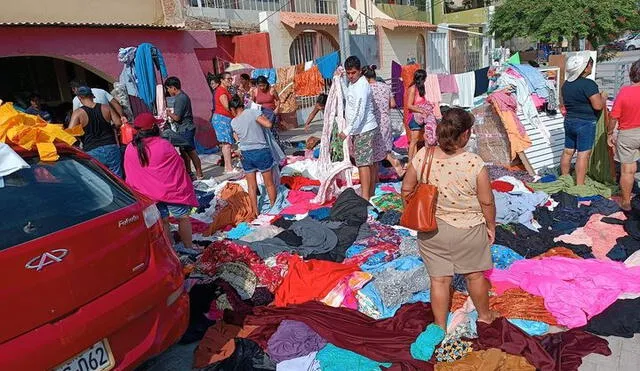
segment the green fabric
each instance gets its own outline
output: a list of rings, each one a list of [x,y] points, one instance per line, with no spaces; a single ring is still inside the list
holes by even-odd
[[[568,175],[560,176],[557,181],[546,183],[528,183],[529,186],[536,191],[542,191],[550,195],[563,191],[569,194],[581,197],[586,197],[600,195],[606,198],[610,198],[612,194],[617,192],[617,186],[613,185],[606,185],[595,181],[588,177],[585,180],[585,185],[576,185],[574,179]]]
[[[330,157],[332,162],[341,162],[344,160],[343,141],[339,136],[338,124],[334,122],[334,123],[331,135],[330,144]]]
[[[612,176],[611,167],[611,163],[609,155],[609,148],[607,142],[605,123],[605,115],[601,114],[596,126],[596,135],[590,159],[589,167],[587,173],[592,179],[601,183],[610,185],[615,184],[615,180]]]
[[[316,360],[318,360],[323,371],[342,371],[346,370],[353,371],[382,371],[381,366],[387,368],[391,366],[391,363],[381,363],[370,359],[366,357],[348,350],[340,348],[334,345],[329,343],[317,353]]]
[[[510,57],[507,62],[511,64],[521,64],[520,55],[519,57],[519,52]]]
[[[431,358],[435,349],[443,340],[445,336],[445,331],[439,326],[433,323],[432,323],[416,338],[415,342],[411,344],[410,349],[411,354],[415,359],[427,361]]]
[[[385,212],[393,210],[394,211],[402,212],[404,208],[402,196],[397,193],[388,193],[383,195],[372,198],[371,202],[374,207],[380,211]]]

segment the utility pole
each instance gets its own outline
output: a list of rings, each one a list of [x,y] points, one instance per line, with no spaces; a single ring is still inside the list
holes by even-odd
[[[340,51],[340,55],[342,63],[350,56],[351,56],[350,47],[349,20],[348,22],[348,5],[347,0],[338,0],[338,23],[339,33]]]

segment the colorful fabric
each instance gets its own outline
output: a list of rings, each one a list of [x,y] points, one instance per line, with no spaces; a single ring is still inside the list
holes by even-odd
[[[294,79],[294,84],[295,94],[298,96],[316,96],[320,94],[324,91],[325,83],[323,78],[317,66],[313,66],[309,71],[297,72]]]
[[[345,277],[329,292],[325,298],[320,301],[332,307],[343,307],[356,310],[358,309],[358,302],[356,298],[356,293],[374,277],[371,273],[356,271]]]
[[[275,298],[274,305],[279,306],[286,306],[292,304],[298,304],[315,300],[321,300],[327,296],[340,280],[359,269],[356,265],[345,265],[328,261],[310,260],[304,262],[300,256],[293,256],[288,259],[288,271],[282,283],[275,292]]]
[[[607,255],[617,243],[617,239],[627,235],[623,225],[614,225],[603,222],[604,215],[594,214],[590,218],[584,227],[579,228],[570,234],[561,236],[554,239],[557,242],[563,242],[575,245],[579,245],[583,244],[592,248],[593,255],[598,259],[603,260],[609,260]],[[625,220],[626,218],[623,212],[620,212],[610,215],[611,218]]]
[[[584,185],[576,185],[574,180],[570,175],[559,176],[557,181],[545,183],[528,183],[528,186],[537,191],[542,191],[548,194],[555,194],[563,191],[569,194],[582,197],[586,197],[599,195],[608,198],[617,190],[617,186],[608,186],[591,179],[592,178],[586,177]]]
[[[232,119],[223,115],[215,113],[212,117],[212,125],[215,131],[218,142],[231,144],[235,143],[233,136],[233,130],[231,124]]]
[[[340,62],[340,56],[338,51],[328,54],[317,59],[315,62],[321,74],[324,79],[331,79],[333,76]]]
[[[545,258],[547,259],[534,260],[528,259],[515,262],[508,270],[494,270],[488,273],[489,279],[499,292],[511,287],[520,287],[530,293],[544,297],[545,307],[556,317],[561,324],[571,328],[584,326],[589,318],[600,313],[617,300],[618,296],[624,293],[640,293],[640,267],[628,268],[621,263],[615,262],[608,262],[591,259],[580,260],[558,257]]]
[[[391,87],[385,83],[379,82],[371,84],[371,88],[373,100],[374,113],[381,133],[386,152],[392,151],[393,147],[393,137],[390,116],[389,112],[390,108],[390,100],[392,97]]]
[[[384,212],[392,210],[402,212],[404,207],[403,202],[402,196],[398,193],[385,193],[380,196],[374,197],[370,201],[373,205],[377,209]]]
[[[270,85],[272,85],[276,84],[277,78],[276,70],[271,68],[266,69],[262,68],[263,69],[256,69],[252,71],[251,77],[255,79],[256,78],[260,76],[262,76],[266,77]]]
[[[345,349],[339,348],[332,344],[329,344],[317,353],[316,358],[320,363],[321,369],[324,371],[342,371],[346,368],[353,371],[382,371],[382,367],[386,368],[391,366],[391,363],[387,363],[377,362],[361,355]]]
[[[506,246],[498,245],[494,244],[491,248],[492,258],[495,268],[500,269],[507,269],[515,262],[525,258],[520,255]]]

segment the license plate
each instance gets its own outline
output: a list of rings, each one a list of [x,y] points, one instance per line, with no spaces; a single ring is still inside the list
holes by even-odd
[[[104,339],[94,345],[90,348],[81,353],[72,359],[69,360],[64,364],[54,369],[54,371],[105,371],[110,370],[114,367],[115,363],[112,353],[107,340]]]

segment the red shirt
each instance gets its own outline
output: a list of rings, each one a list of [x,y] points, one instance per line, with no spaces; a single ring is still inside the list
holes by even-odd
[[[214,102],[215,100],[215,114],[219,114],[231,118],[233,117],[232,113],[226,108],[222,104],[220,100],[222,96],[227,96],[227,102],[231,102],[231,95],[227,89],[222,86],[220,86],[215,89]]]
[[[637,128],[640,128],[640,86],[626,86],[621,89],[616,97],[611,114],[612,117],[618,120],[618,126],[619,130],[625,130]]]

